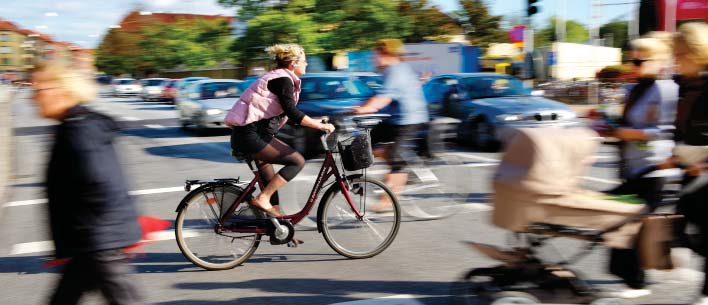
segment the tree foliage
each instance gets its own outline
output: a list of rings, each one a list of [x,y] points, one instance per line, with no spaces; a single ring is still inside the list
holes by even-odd
[[[463,33],[463,29],[458,20],[446,14],[437,6],[431,6],[427,0],[402,0],[398,6],[398,12],[401,16],[410,18],[412,24],[411,33],[403,38],[407,42],[418,42],[426,40],[442,41],[446,40],[445,36]]]
[[[98,48],[96,54],[97,67],[104,72],[111,74],[120,74],[127,73],[145,75],[155,73],[161,70],[173,68],[181,65],[192,68],[210,67],[231,59],[229,47],[232,41],[229,24],[222,20],[198,20],[194,21],[180,20],[174,23],[155,23],[141,27],[139,32],[127,32],[120,29],[111,29]]]
[[[614,21],[601,26],[599,31],[600,37],[612,40],[611,46],[613,47],[627,49],[628,47],[628,21]]]
[[[462,9],[459,13],[463,18],[463,25],[467,33],[467,37],[472,45],[487,47],[489,43],[509,42],[507,37],[507,33],[500,29],[501,16],[496,16],[490,15],[488,7],[483,0],[460,0]]]
[[[546,26],[535,33],[535,38],[534,47],[540,47],[547,46],[559,39],[556,36],[556,17],[550,17],[547,22]],[[589,37],[589,33],[586,27],[577,21],[571,20],[566,20],[566,37],[565,42],[576,43],[584,43],[588,41]]]

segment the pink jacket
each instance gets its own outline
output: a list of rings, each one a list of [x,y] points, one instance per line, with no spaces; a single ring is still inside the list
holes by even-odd
[[[294,101],[297,105],[301,89],[301,79],[291,71],[287,69],[277,69],[267,73],[254,82],[240,97],[226,116],[225,123],[229,126],[242,126],[264,119],[275,117],[283,113],[283,110],[278,100],[277,96],[268,90],[267,85],[270,80],[282,77],[288,77],[293,81],[294,87]],[[287,116],[280,123],[281,127],[287,120]]]

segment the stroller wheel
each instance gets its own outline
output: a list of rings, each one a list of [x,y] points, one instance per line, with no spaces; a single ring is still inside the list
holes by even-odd
[[[594,300],[589,304],[592,305],[628,305],[629,303],[625,300],[621,298],[611,298],[607,297],[609,298],[599,298]]]
[[[528,293],[517,291],[504,291],[493,294],[491,300],[490,305],[497,305],[528,304],[539,304],[540,302],[537,298],[532,295]]]

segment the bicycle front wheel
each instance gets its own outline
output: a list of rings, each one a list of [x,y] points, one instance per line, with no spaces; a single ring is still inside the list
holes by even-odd
[[[324,238],[331,248],[341,255],[351,258],[367,258],[372,257],[382,252],[392,243],[396,236],[400,225],[400,208],[397,200],[392,191],[382,181],[362,177],[352,179],[349,184],[349,194],[352,201],[352,205],[347,201],[338,183],[332,186],[323,199],[324,205],[321,215],[322,232]],[[375,212],[372,208],[390,204],[390,208]],[[358,217],[354,210],[359,212],[362,217]]]
[[[209,270],[222,270],[234,268],[248,259],[255,251],[259,245],[260,235],[251,233],[246,234],[242,233],[230,232],[226,229],[221,232],[217,232],[216,228],[222,213],[226,213],[230,207],[242,193],[242,189],[234,185],[222,184],[214,184],[201,187],[191,192],[183,199],[185,204],[178,212],[175,227],[176,240],[181,251],[187,259],[199,267]],[[225,225],[228,229],[229,223],[243,219],[258,219],[260,214],[254,212],[248,204],[242,202]]]

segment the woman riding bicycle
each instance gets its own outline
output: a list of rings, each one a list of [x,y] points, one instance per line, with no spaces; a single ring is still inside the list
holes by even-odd
[[[231,145],[234,151],[247,156],[255,161],[266,188],[248,203],[274,217],[281,216],[277,191],[301,171],[305,161],[302,155],[286,144],[275,137],[279,129],[289,119],[297,124],[329,133],[333,132],[335,128],[330,124],[324,124],[304,114],[296,108],[301,88],[300,76],[305,74],[307,63],[304,49],[296,44],[278,44],[266,49],[275,61],[276,68],[260,77],[244,92],[225,118],[225,123],[232,127]],[[272,164],[279,164],[284,166],[275,174]]]
[[[373,49],[377,67],[384,70],[383,75],[384,80],[383,87],[379,93],[354,110],[354,114],[366,114],[380,112],[392,115],[372,130],[372,143],[391,143],[385,146],[384,157],[392,170],[385,176],[384,181],[397,196],[401,193],[408,179],[408,174],[404,169],[406,162],[406,152],[404,151],[416,134],[430,120],[427,107],[419,80],[414,70],[406,63],[401,60],[401,56],[404,52],[403,43],[397,39],[379,39]],[[376,210],[386,210],[391,203],[383,202]]]

